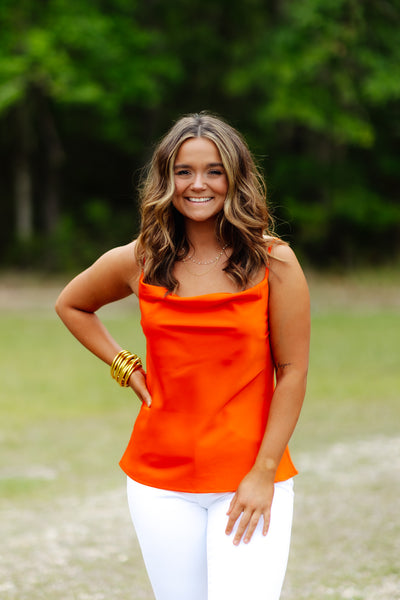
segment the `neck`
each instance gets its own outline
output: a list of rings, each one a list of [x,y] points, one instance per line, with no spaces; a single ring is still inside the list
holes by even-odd
[[[190,245],[194,252],[199,255],[206,254],[216,251],[222,247],[215,234],[215,222],[210,223],[206,222],[196,223],[191,222],[186,224],[186,234]]]

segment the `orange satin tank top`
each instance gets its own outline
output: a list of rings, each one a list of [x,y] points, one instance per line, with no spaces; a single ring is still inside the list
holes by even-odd
[[[237,293],[215,293],[190,297],[181,297],[173,293],[167,294],[166,288],[144,283],[142,274],[139,285],[139,298],[142,326],[147,342],[147,383],[153,401],[150,408],[143,404],[136,420],[130,441],[119,465],[127,475],[140,483],[158,488],[194,493],[235,491],[241,480],[253,466],[264,434],[274,387],[274,370],[269,341],[268,312],[268,269],[264,278],[258,285]],[[297,473],[286,447],[276,475],[276,482],[288,479]]]

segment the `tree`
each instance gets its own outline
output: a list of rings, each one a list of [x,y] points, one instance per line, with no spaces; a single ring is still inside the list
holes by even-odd
[[[96,121],[96,136],[114,138],[123,143],[125,134],[124,119],[119,118],[127,105],[139,108],[157,106],[161,101],[163,87],[180,75],[177,61],[164,52],[162,35],[156,31],[142,29],[137,21],[140,3],[129,0],[117,0],[108,4],[83,0],[78,3],[65,0],[55,0],[38,3],[26,0],[16,3],[4,0],[0,9],[0,29],[3,33],[0,42],[0,114],[7,118],[15,141],[14,153],[15,195],[17,235],[20,239],[30,238],[34,230],[32,155],[40,145],[45,157],[44,178],[41,201],[46,231],[53,231],[58,221],[59,203],[59,173],[64,157],[63,146],[55,114],[74,107],[89,108]]]
[[[309,252],[324,258],[329,252],[339,260],[353,261],[360,248],[376,261],[376,251],[369,242],[372,236],[379,237],[386,247],[391,239],[391,252],[399,251],[400,211],[397,186],[393,185],[396,167],[391,156],[399,151],[400,133],[398,126],[400,91],[400,6],[397,1],[321,0],[299,0],[295,2],[278,2],[273,22],[246,42],[239,40],[233,48],[238,65],[225,75],[226,85],[238,103],[252,97],[254,118],[251,128],[255,145],[260,131],[273,143],[269,145],[270,153],[281,157],[271,167],[274,183],[281,191],[283,199],[296,226],[297,238]]]
[[[354,263],[359,256],[376,261],[376,243],[390,256],[400,252],[399,168],[400,132],[398,128],[400,108],[400,8],[398,0],[274,0],[268,3],[263,0],[179,0],[175,2],[126,0],[49,0],[41,2],[3,0],[0,8],[0,151],[5,167],[11,162],[15,177],[13,199],[18,215],[15,220],[20,238],[29,238],[36,230],[53,231],[58,221],[61,187],[66,200],[63,210],[65,240],[79,229],[86,244],[90,225],[97,222],[99,239],[108,231],[120,204],[112,191],[122,172],[137,171],[151,151],[151,144],[183,113],[207,109],[220,114],[243,132],[265,172],[281,233],[314,262]],[[0,172],[0,184],[7,178]]]

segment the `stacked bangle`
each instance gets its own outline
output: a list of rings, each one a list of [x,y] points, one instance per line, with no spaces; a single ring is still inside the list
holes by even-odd
[[[135,354],[131,354],[129,351],[121,350],[115,357],[111,365],[111,376],[123,387],[127,387],[130,377],[134,371],[142,367],[142,360]]]

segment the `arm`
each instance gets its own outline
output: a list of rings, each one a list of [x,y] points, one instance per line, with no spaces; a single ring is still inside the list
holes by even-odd
[[[274,255],[278,260],[271,260],[269,279],[270,290],[269,307],[270,341],[276,369],[276,386],[273,396],[266,430],[254,466],[240,484],[228,511],[229,518],[226,533],[230,534],[237,519],[241,517],[233,543],[238,544],[245,533],[244,541],[249,542],[262,514],[264,521],[263,534],[268,531],[275,476],[280,460],[294,430],[300,413],[305,393],[308,364],[310,329],[310,313],[308,288],[301,268],[293,252],[288,246],[279,245],[274,248]]]
[[[101,306],[120,299],[137,292],[140,268],[135,258],[134,242],[125,246],[113,249],[102,256],[90,267],[78,275],[64,288],[56,302],[56,312],[73,335],[87,348],[103,361],[110,365],[114,358],[121,348],[113,338],[95,313]],[[132,375],[129,381],[130,387],[134,390],[141,400],[150,405],[151,399],[146,387],[144,373],[137,369]]]

